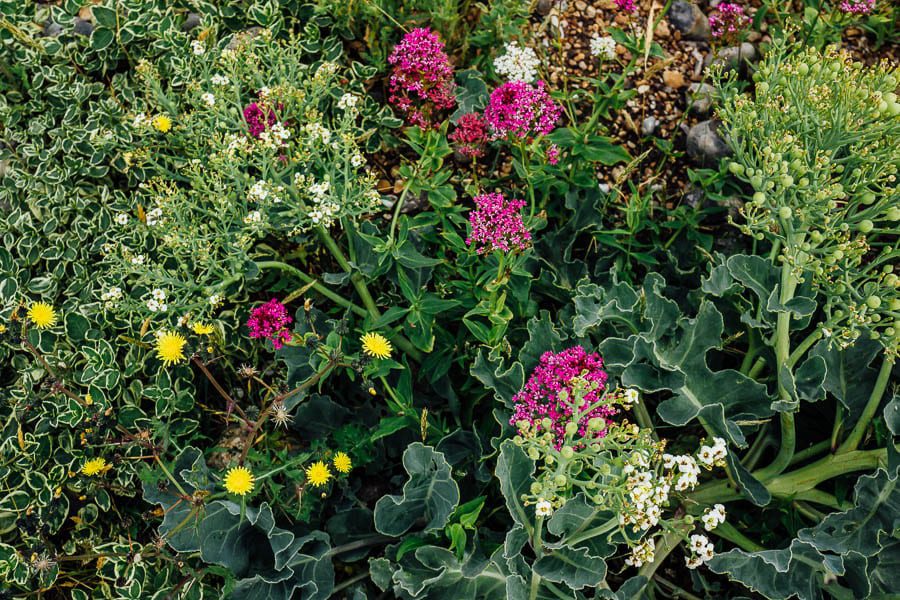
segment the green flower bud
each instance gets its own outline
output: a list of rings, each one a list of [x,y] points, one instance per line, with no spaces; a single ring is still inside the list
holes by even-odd
[[[730,162],[729,167],[729,171],[733,174],[738,176],[744,174],[744,166],[739,163],[735,162]]]
[[[876,198],[875,194],[871,192],[867,192],[861,196],[861,201],[863,204],[870,205],[875,202]]]
[[[859,223],[858,228],[861,233],[866,234],[872,231],[874,225],[872,221],[868,219],[865,219]]]
[[[766,199],[766,195],[762,192],[755,192],[753,195],[753,203],[759,205],[763,205]]]
[[[571,459],[574,455],[574,451],[572,447],[568,446],[566,446],[562,448],[561,453],[562,456],[567,459]]]
[[[880,307],[882,302],[878,296],[871,295],[866,299],[866,303],[868,307],[874,310],[878,309]]]
[[[766,81],[757,82],[756,89],[757,94],[763,95],[766,94],[769,89],[769,85]]]
[[[539,458],[540,454],[540,453],[537,448],[533,447],[530,447],[527,453],[529,457],[533,460],[537,460]]]
[[[567,484],[567,480],[566,476],[562,474],[559,474],[554,477],[554,482],[557,487],[563,487]]]
[[[800,75],[804,76],[808,74],[809,72],[809,68],[807,64],[803,63],[799,64],[797,69]]]
[[[542,492],[543,488],[542,484],[538,482],[535,482],[531,483],[530,488],[531,493],[536,495]]]
[[[786,220],[792,218],[792,212],[791,208],[786,206],[779,207],[778,213],[780,218]]]
[[[812,242],[817,244],[822,242],[824,238],[823,237],[822,233],[818,231],[812,231],[810,234],[810,238]]]
[[[890,208],[886,215],[887,219],[891,221],[900,221],[900,207],[895,206]]]
[[[696,521],[693,515],[687,514],[684,518],[684,520],[685,524],[690,525],[694,525],[692,524]]]
[[[793,185],[794,181],[793,177],[789,175],[785,175],[781,177],[781,182],[784,187],[789,187]]]
[[[577,424],[573,422],[570,422],[566,424],[565,429],[566,434],[571,435],[575,435],[573,434],[577,433],[578,428]]]
[[[542,427],[545,431],[550,429],[552,425],[552,421],[548,418],[544,417],[541,421],[541,425]]]
[[[761,176],[757,174],[750,178],[750,182],[754,189],[760,190],[763,186],[763,180]]]

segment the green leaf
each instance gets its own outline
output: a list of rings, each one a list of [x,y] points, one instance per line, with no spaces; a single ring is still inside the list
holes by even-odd
[[[115,11],[107,7],[99,5],[94,5],[91,10],[93,16],[98,25],[112,29],[116,29],[117,25],[117,20]]]
[[[533,567],[535,572],[545,579],[557,583],[563,583],[576,590],[596,586],[606,577],[606,562],[590,555],[587,549],[579,548],[563,547],[549,552],[536,561]]]
[[[376,530],[385,535],[398,536],[403,535],[420,519],[426,521],[422,530],[427,531],[443,528],[447,523],[459,500],[459,490],[451,475],[450,467],[441,453],[428,446],[417,442],[410,445],[403,453],[403,464],[409,478],[403,489],[403,496],[391,495],[382,497],[376,504],[374,518]]]
[[[98,27],[91,33],[91,46],[94,50],[99,51],[104,49],[111,45],[115,38],[114,32],[108,28]]]
[[[530,534],[532,529],[531,519],[526,509],[522,504],[520,498],[523,494],[528,494],[535,467],[534,463],[525,453],[523,449],[515,444],[510,440],[505,440],[500,447],[500,454],[495,471],[495,475],[500,483],[500,488],[505,500],[507,509],[515,522],[526,530]]]

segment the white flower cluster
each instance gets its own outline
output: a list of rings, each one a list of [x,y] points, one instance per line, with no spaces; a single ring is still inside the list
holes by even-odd
[[[320,123],[315,122],[311,122],[304,125],[304,130],[308,137],[310,142],[313,143],[317,140],[321,140],[322,144],[328,144],[331,140],[332,135],[330,130],[325,127]]]
[[[152,312],[166,312],[168,309],[168,305],[166,304],[167,294],[164,290],[157,288],[152,290],[151,294],[151,298],[147,299],[146,304],[147,308]]]
[[[701,519],[707,532],[711,531],[721,524],[725,522],[726,516],[725,509],[722,504],[715,504],[714,507],[706,509]]]
[[[116,215],[115,220],[118,225],[124,226],[128,224],[130,219],[128,213],[123,212]]]
[[[259,134],[259,141],[264,144],[272,146],[284,146],[291,137],[291,131],[281,123],[275,123]]]
[[[533,49],[526,47],[520,47],[516,41],[505,44],[506,53],[494,59],[494,68],[497,73],[511,81],[523,81],[527,83],[533,82],[537,77],[537,68],[540,62]]]
[[[207,107],[211,108],[215,106],[216,100],[214,94],[207,92],[201,95],[201,100]]]
[[[282,194],[285,192],[283,186],[274,186],[266,180],[259,180],[250,187],[247,196],[248,201],[263,204],[267,203],[278,204],[282,202]]]
[[[699,534],[694,534],[690,536],[689,547],[691,551],[691,557],[685,557],[686,565],[689,569],[694,569],[711,559],[714,555],[714,547],[705,535]]]
[[[616,55],[616,43],[614,39],[608,36],[604,37],[595,34],[591,39],[590,44],[590,51],[592,55],[606,61],[609,61],[614,59]]]
[[[137,254],[132,256],[130,260],[130,264],[137,266],[144,265],[146,261],[145,255],[141,254]]]
[[[132,122],[132,127],[136,129],[144,128],[150,125],[151,118],[147,116],[144,112],[140,112],[135,115]]]
[[[258,210],[253,210],[248,213],[243,219],[244,223],[249,224],[258,224],[262,222],[262,213]]]
[[[545,518],[551,516],[553,511],[553,508],[551,503],[543,498],[539,498],[535,506],[535,513],[537,517]]]
[[[223,302],[223,297],[219,294],[213,294],[208,297],[208,302],[212,307],[216,307]]]
[[[229,84],[231,80],[227,76],[219,74],[212,75],[210,80],[213,85],[220,86],[225,86]]]
[[[199,56],[204,54],[206,50],[204,45],[201,41],[197,40],[193,40],[191,43],[191,47],[193,54]]]
[[[338,108],[346,111],[355,112],[360,98],[352,93],[346,93],[342,95],[337,104]]]
[[[146,213],[146,225],[151,227],[159,224],[162,220],[163,214],[163,210],[159,207],[155,207]]]
[[[624,561],[628,566],[640,567],[647,563],[652,562],[655,557],[655,541],[652,537],[648,537],[632,549],[632,554]]]
[[[705,468],[710,469],[714,466],[725,467],[725,459],[727,456],[727,446],[724,438],[714,437],[712,446],[705,445],[701,446],[698,456],[699,461]]]
[[[637,389],[633,388],[628,388],[623,391],[624,397],[624,403],[628,405],[639,404],[639,393]]]
[[[623,469],[623,473],[628,475],[626,485],[630,510],[619,514],[619,522],[623,525],[632,525],[635,532],[643,530],[645,531],[658,524],[661,517],[662,507],[668,505],[669,495],[671,488],[670,484],[666,478],[658,478],[655,472],[649,470],[637,471],[634,465],[629,464]],[[646,458],[637,453],[640,457],[638,461],[639,465],[646,469],[649,465]]]
[[[104,303],[104,306],[109,309],[114,308],[123,297],[123,293],[122,289],[116,286],[113,286],[101,294],[101,299]]]

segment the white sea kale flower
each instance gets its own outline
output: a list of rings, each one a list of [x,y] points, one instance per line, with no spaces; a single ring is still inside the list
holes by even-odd
[[[523,81],[527,83],[533,82],[537,77],[537,69],[540,63],[533,49],[526,47],[520,47],[517,42],[510,42],[505,45],[505,54],[494,59],[494,68],[497,73],[511,81]]]
[[[605,61],[609,61],[614,59],[616,55],[616,43],[614,39],[608,36],[604,37],[595,34],[591,39],[590,44],[590,51],[592,55]]]
[[[625,563],[630,566],[639,567],[643,566],[643,564],[653,561],[655,556],[655,542],[653,538],[648,538],[633,548],[631,556],[625,559]]]
[[[540,498],[536,504],[535,513],[537,517],[548,517],[553,513],[552,505],[550,502],[542,498]]]
[[[707,508],[702,517],[701,517],[704,527],[707,531],[711,531],[724,522],[726,516],[724,506],[721,504],[716,504],[711,508]]]

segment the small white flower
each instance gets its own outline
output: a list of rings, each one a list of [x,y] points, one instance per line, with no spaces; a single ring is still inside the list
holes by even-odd
[[[204,54],[206,50],[204,45],[201,41],[197,40],[193,40],[191,43],[191,47],[193,54],[198,56]]]
[[[160,308],[159,302],[155,299],[152,298],[147,300],[146,305],[148,309],[152,312],[158,312]]]
[[[211,108],[215,106],[216,100],[214,94],[208,92],[201,95],[201,100],[206,106]]]
[[[338,108],[345,110],[350,110],[355,109],[359,101],[359,97],[350,93],[346,93],[342,95],[337,104]]]
[[[595,34],[590,41],[590,51],[592,55],[606,61],[613,60],[616,55],[616,43],[614,39],[608,36],[604,37]]]
[[[249,212],[244,218],[244,222],[248,224],[257,223],[262,222],[262,215],[260,211],[256,210]]]
[[[350,161],[352,166],[356,168],[359,168],[365,164],[365,159],[362,154],[357,153],[352,156]]]
[[[139,254],[132,257],[130,262],[134,265],[143,265],[145,262],[146,258],[143,254]]]
[[[120,225],[123,226],[128,224],[130,219],[128,214],[123,212],[124,213],[119,213],[115,218],[116,222]]]
[[[705,549],[709,542],[708,538],[704,535],[700,534],[694,534],[690,536],[690,541],[689,546],[692,552],[698,553]]]
[[[228,85],[230,81],[228,77],[220,74],[216,74],[211,77],[212,84],[219,86],[223,86]]]
[[[152,290],[151,294],[153,298],[159,301],[164,301],[167,296],[166,292],[161,289],[157,288]]]
[[[551,503],[542,498],[540,498],[536,504],[535,513],[537,517],[549,517],[553,511]]]
[[[698,453],[698,459],[700,463],[707,466],[711,466],[714,464],[715,460],[714,452],[712,447],[703,445],[700,449]]]
[[[208,303],[213,307],[217,306],[222,303],[223,299],[220,294],[212,294],[208,299]]]
[[[537,76],[537,68],[540,63],[533,49],[526,47],[520,47],[517,42],[510,42],[505,45],[506,52],[503,56],[497,57],[494,61],[494,66],[495,70],[499,75],[504,76],[511,81],[522,81],[529,83],[535,80]]]
[[[145,113],[141,112],[141,113],[136,114],[131,125],[135,128],[141,128],[149,125],[150,121],[149,117]]]
[[[157,207],[146,213],[146,224],[149,226],[154,226],[158,224],[162,217],[163,213],[161,207]]]
[[[690,569],[695,569],[703,564],[703,561],[699,557],[695,556],[685,556],[686,566]]]
[[[662,457],[663,461],[663,467],[666,469],[673,469],[675,465],[675,456],[667,453],[664,453]]]
[[[625,402],[629,404],[637,404],[639,401],[639,393],[637,389],[631,388],[624,390]]]
[[[270,95],[271,91],[269,87],[265,86],[264,86],[259,89],[258,93],[258,97],[262,100],[266,100]]]

